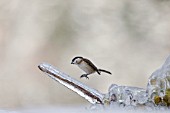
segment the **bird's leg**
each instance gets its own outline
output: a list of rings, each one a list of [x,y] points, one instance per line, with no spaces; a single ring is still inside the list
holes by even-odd
[[[85,79],[90,79],[88,78],[90,77],[86,76],[90,74],[84,74],[80,76],[80,78],[85,77],[87,78]]]

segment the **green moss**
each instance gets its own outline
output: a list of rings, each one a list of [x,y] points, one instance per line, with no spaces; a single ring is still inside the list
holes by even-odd
[[[170,96],[170,88],[169,88],[167,89],[166,90],[166,95]]]
[[[169,107],[170,105],[170,89],[169,87],[166,91],[164,98],[163,96],[163,101],[165,104],[165,105]]]
[[[155,96],[154,99],[154,103],[157,105],[161,103],[162,101],[161,97],[157,96]]]

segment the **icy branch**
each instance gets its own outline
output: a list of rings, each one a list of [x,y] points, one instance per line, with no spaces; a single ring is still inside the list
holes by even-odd
[[[107,94],[103,94],[96,90],[87,86],[79,81],[60,71],[53,66],[49,64],[45,63],[43,63],[38,66],[40,70],[47,74],[48,76],[57,81],[68,88],[77,93],[81,96],[83,97],[91,103],[94,104],[98,103],[103,104],[115,105],[119,105],[123,104],[125,106],[145,106],[145,108],[150,107],[154,109],[155,106],[159,106],[168,107],[170,106],[170,56],[169,56],[161,68],[160,68],[153,73],[148,80],[148,84],[146,88],[146,90],[142,88],[125,86],[119,86],[115,84],[112,84],[109,89]]]
[[[102,94],[98,91],[94,89],[89,87],[86,85],[82,83],[77,80],[73,79],[73,78],[57,69],[53,66],[49,64],[45,63],[43,63],[38,66],[40,70],[47,74],[48,76],[57,81],[68,88],[72,90],[78,94],[82,97],[83,97],[91,103],[94,104],[98,103],[103,104],[103,101],[104,95]]]

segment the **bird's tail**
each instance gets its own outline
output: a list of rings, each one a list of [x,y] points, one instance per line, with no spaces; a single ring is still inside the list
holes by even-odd
[[[110,72],[102,69],[98,69],[99,73],[102,72],[104,72],[108,74],[113,74]]]

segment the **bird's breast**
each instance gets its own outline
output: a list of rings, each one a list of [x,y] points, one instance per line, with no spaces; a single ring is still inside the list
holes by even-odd
[[[80,68],[85,72],[88,74],[94,73],[96,71],[94,69],[85,62],[83,61],[82,63],[78,65],[79,67]]]

